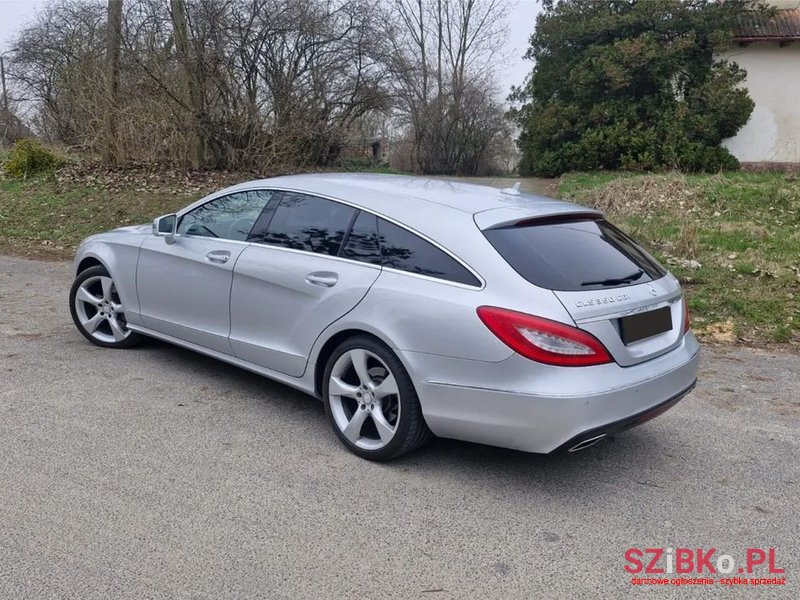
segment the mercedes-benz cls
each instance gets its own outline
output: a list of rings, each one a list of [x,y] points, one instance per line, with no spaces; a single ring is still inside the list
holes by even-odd
[[[129,348],[144,336],[161,339],[245,368],[321,398],[335,434],[349,450],[367,459],[386,460],[417,448],[435,435],[540,453],[584,448],[611,434],[640,423],[670,408],[695,385],[699,345],[689,328],[689,314],[678,281],[649,254],[594,209],[519,192],[419,177],[355,174],[318,174],[279,177],[236,185],[205,197],[177,213],[156,218],[152,225],[125,227],[90,237],[78,247],[69,304],[77,329],[93,343],[110,348]]]

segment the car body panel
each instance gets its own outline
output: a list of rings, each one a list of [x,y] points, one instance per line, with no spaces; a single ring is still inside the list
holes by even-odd
[[[583,291],[553,291],[578,326],[592,334],[602,342],[618,364],[625,366],[637,364],[669,351],[679,344],[683,336],[684,321],[682,295],[679,283],[672,275],[668,274],[660,279],[651,282],[614,289]],[[670,307],[672,329],[659,335],[641,340],[626,346],[621,340],[618,320],[624,317],[665,307]]]
[[[313,343],[324,329],[356,306],[364,297],[381,272],[382,267],[328,256],[257,244],[252,244],[243,251],[235,268],[231,294],[231,321],[230,340],[233,352],[239,358],[296,377],[303,375]],[[320,281],[314,284],[316,274]]]
[[[238,358],[229,353],[221,352],[190,342],[184,339],[168,335],[141,325],[131,325],[130,329],[141,334],[170,343],[219,360],[261,375],[311,395],[315,395],[313,373],[307,370],[303,377],[293,377]]]
[[[146,238],[151,237],[151,226],[140,225],[120,228],[104,233],[92,236],[83,241],[76,253],[73,263],[73,275],[77,275],[81,263],[88,260],[98,261],[111,275],[115,282],[118,293],[126,309],[126,315],[129,321],[136,321],[139,311],[138,298],[136,288],[136,267],[139,256],[139,248]]]
[[[336,323],[335,331],[360,328],[367,322],[378,326],[383,339],[394,349],[424,351],[434,354],[445,354],[492,362],[500,361],[509,357],[512,351],[485,328],[476,316],[474,304],[480,292],[474,288],[453,284],[449,284],[422,276],[415,276],[384,268],[368,295],[368,301],[360,303],[352,312]]]
[[[420,397],[424,398],[423,411],[427,424],[436,435],[539,453],[551,452],[580,433],[613,422],[655,406],[686,390],[696,381],[699,357],[697,341],[690,332],[674,350],[652,360],[626,369],[614,363],[581,368],[555,367],[533,363],[516,354],[503,362],[491,364],[419,353],[403,352],[403,359],[418,376],[416,383]]]
[[[517,204],[484,210],[475,214],[474,219],[477,227],[482,230],[509,225],[523,220],[547,217],[564,216],[579,214],[600,217],[603,213],[567,202],[553,200],[547,201],[539,197],[527,194],[521,194],[517,199]]]
[[[136,279],[142,326],[221,352],[232,353],[229,337],[230,329],[230,294],[234,267],[239,256],[247,245],[240,242],[185,235],[176,236],[174,243],[167,244],[162,237],[151,236],[142,243],[136,274]],[[215,253],[225,253],[229,257],[223,264],[208,259]]]

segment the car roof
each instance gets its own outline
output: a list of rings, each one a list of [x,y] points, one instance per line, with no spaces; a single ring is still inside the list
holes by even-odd
[[[586,208],[573,204],[531,194],[450,180],[416,176],[360,173],[319,173],[283,176],[247,182],[228,188],[227,193],[249,189],[266,188],[288,189],[338,199],[403,223],[436,239],[441,229],[454,221],[465,219],[474,220],[482,229],[505,222],[568,212],[587,212]]]

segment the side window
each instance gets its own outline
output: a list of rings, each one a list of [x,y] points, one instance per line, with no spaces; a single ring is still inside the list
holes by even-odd
[[[360,211],[353,225],[345,243],[340,253],[340,256],[362,262],[381,265],[382,259],[378,240],[377,223],[377,216],[363,211]]]
[[[334,256],[338,255],[343,239],[355,216],[356,209],[339,203],[314,196],[291,192],[283,192],[263,239],[263,243]]]
[[[236,193],[221,197],[202,205],[183,215],[178,225],[177,233],[182,234],[233,240],[245,241],[251,228],[271,197],[272,192],[260,190]]]
[[[247,238],[247,242],[252,242],[263,243],[266,235],[267,229],[280,202],[283,192],[277,191],[272,193],[271,197],[265,208],[258,217]]]
[[[480,286],[480,282],[463,266],[438,248],[414,234],[383,219],[378,219],[379,237],[384,266],[468,285]]]

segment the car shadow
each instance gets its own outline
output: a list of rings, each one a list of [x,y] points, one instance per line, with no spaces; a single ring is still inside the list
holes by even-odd
[[[352,457],[356,464],[414,474],[423,478],[444,476],[468,481],[471,486],[524,491],[532,486],[547,488],[558,496],[567,497],[574,492],[585,493],[587,486],[592,486],[595,494],[614,496],[619,484],[632,482],[656,489],[664,486],[647,475],[660,470],[664,462],[676,459],[669,454],[672,445],[665,430],[646,424],[604,440],[596,445],[575,453],[562,452],[542,455],[449,439],[436,438],[419,450],[386,463],[375,464]],[[152,338],[141,346],[142,350],[156,353],[179,369],[199,371],[254,400],[306,413],[314,421],[312,433],[334,439],[321,402],[293,388],[224,362]],[[320,455],[330,455],[331,445],[320,446]],[[336,448],[344,454],[345,448]]]

